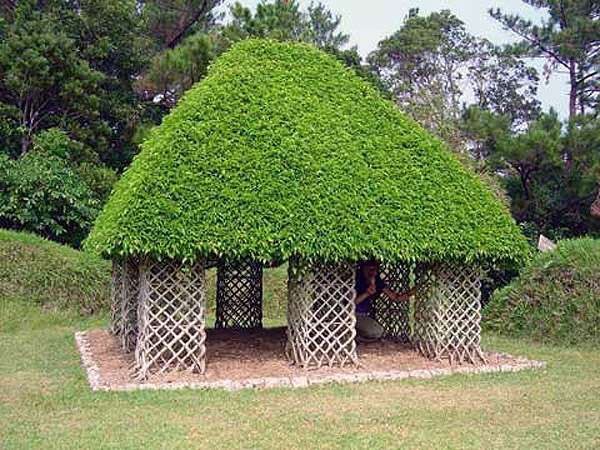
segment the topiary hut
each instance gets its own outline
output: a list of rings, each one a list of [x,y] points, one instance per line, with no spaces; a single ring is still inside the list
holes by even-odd
[[[217,327],[261,327],[262,263],[289,260],[287,356],[300,367],[357,362],[354,306],[355,264],[360,259],[375,258],[383,261],[386,279],[399,288],[416,282],[417,290],[411,307],[381,298],[374,311],[389,336],[410,340],[426,357],[468,361],[480,357],[480,280],[484,264],[519,261],[527,245],[510,216],[477,177],[463,166],[446,148],[339,61],[305,44],[250,40],[236,44],[211,66],[207,77],[190,90],[143,144],[141,151],[116,186],[85,245],[113,260],[112,331],[121,336],[123,349],[134,352],[140,374],[181,366],[203,371],[205,363],[205,268],[218,266]]]

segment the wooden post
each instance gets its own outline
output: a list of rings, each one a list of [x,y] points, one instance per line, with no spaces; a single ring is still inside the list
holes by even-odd
[[[137,377],[143,380],[151,371],[162,372],[178,368],[183,368],[204,374],[206,353],[205,344],[206,337],[205,326],[205,283],[204,264],[200,263],[189,265],[176,261],[156,261],[144,258],[141,265],[141,281],[139,317],[139,335],[136,351]]]
[[[139,281],[139,262],[134,257],[123,261],[123,271],[121,297],[121,346],[124,351],[129,352],[134,351],[136,346],[138,331],[138,312],[140,288]]]
[[[417,291],[415,295],[415,326],[414,343],[421,353],[428,358],[439,360],[446,358],[452,363],[475,362],[478,358],[485,361],[480,346],[481,322],[481,280],[479,269],[471,266],[460,266],[445,264],[419,264],[417,268]]]
[[[338,365],[343,366],[348,362],[358,364],[358,358],[356,348],[356,319],[354,311],[355,285],[355,267],[353,263],[307,263],[298,258],[294,258],[289,261],[288,284],[288,321],[286,353],[293,363],[304,368],[320,367],[324,365]]]

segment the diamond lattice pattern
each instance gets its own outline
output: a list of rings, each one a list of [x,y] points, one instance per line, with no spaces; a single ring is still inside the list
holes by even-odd
[[[136,352],[136,360],[139,378],[144,378],[151,371],[161,372],[178,368],[185,368],[202,374],[205,369],[205,285],[204,268],[203,264],[185,265],[176,261],[155,261],[147,260],[142,263],[141,278],[141,299],[139,313],[140,332]]]
[[[476,359],[484,359],[480,345],[481,326],[480,328],[481,314],[480,298],[481,294],[481,277],[478,269],[473,267],[465,267],[437,264],[419,264],[417,268],[417,291],[415,297],[415,345],[427,358],[438,359],[447,358],[452,363],[470,362],[475,363]]]
[[[384,329],[384,337],[390,338],[398,341],[409,342],[411,333],[410,324],[410,302],[406,301],[395,301],[383,294],[374,301],[372,316]],[[385,263],[381,269],[381,277],[390,288],[396,292],[403,293],[409,290],[410,284],[410,265],[402,262],[395,263]]]
[[[131,352],[135,350],[138,332],[138,313],[140,289],[139,280],[139,261],[136,259],[128,259],[123,262],[123,270],[121,296],[121,331],[120,336],[121,348],[126,352]]]
[[[288,289],[288,338],[286,352],[290,360],[297,365],[304,368],[319,367],[323,365],[342,365],[358,362],[355,339],[356,335],[354,307],[355,289],[355,269],[353,263],[306,263],[298,259],[291,259],[289,264]]]
[[[223,260],[219,263],[217,279],[217,295],[216,328],[237,329],[253,329],[262,327],[262,281],[263,269],[261,263],[250,259],[240,260]]]

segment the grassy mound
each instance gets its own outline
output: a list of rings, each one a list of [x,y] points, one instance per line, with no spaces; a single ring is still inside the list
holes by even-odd
[[[600,343],[600,240],[584,238],[561,241],[556,250],[540,254],[522,272],[519,278],[504,288],[496,292],[484,311],[485,323],[487,328],[508,334],[528,336],[542,341],[571,344],[581,342]]]
[[[110,267],[108,262],[93,256],[42,238],[32,234],[0,230],[0,304],[19,303],[38,306],[45,310],[55,311],[70,309],[85,313],[93,313],[108,305],[109,291]]]

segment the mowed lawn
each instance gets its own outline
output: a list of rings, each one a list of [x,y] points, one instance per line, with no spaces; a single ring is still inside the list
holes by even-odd
[[[201,448],[212,449],[289,448],[461,448],[600,448],[600,354],[597,348],[559,348],[490,336],[485,337],[486,347],[548,361],[547,370],[509,374],[489,374],[473,376],[454,376],[436,380],[383,382],[290,389],[232,392],[187,390],[170,392],[91,393],[81,368],[73,337],[74,330],[103,326],[105,318],[90,319],[37,313],[37,320],[26,320],[17,326],[4,326],[0,338],[0,449],[45,448]],[[16,311],[5,304],[1,310],[3,317],[15,317]],[[22,311],[23,316],[36,317],[35,311]]]
[[[545,371],[453,377],[424,381],[413,380],[313,387],[305,389],[284,389],[240,392],[202,391],[107,393],[90,393],[72,336],[77,329],[106,327],[106,313],[89,319],[55,306],[42,313],[38,307],[25,305],[26,299],[0,295],[0,449],[53,448],[201,448],[205,449],[404,448],[600,448],[600,355],[597,347],[559,348],[485,335],[485,347],[549,361]],[[265,324],[280,325],[285,313],[285,267],[265,271]],[[210,316],[214,311],[214,270],[208,274]]]

